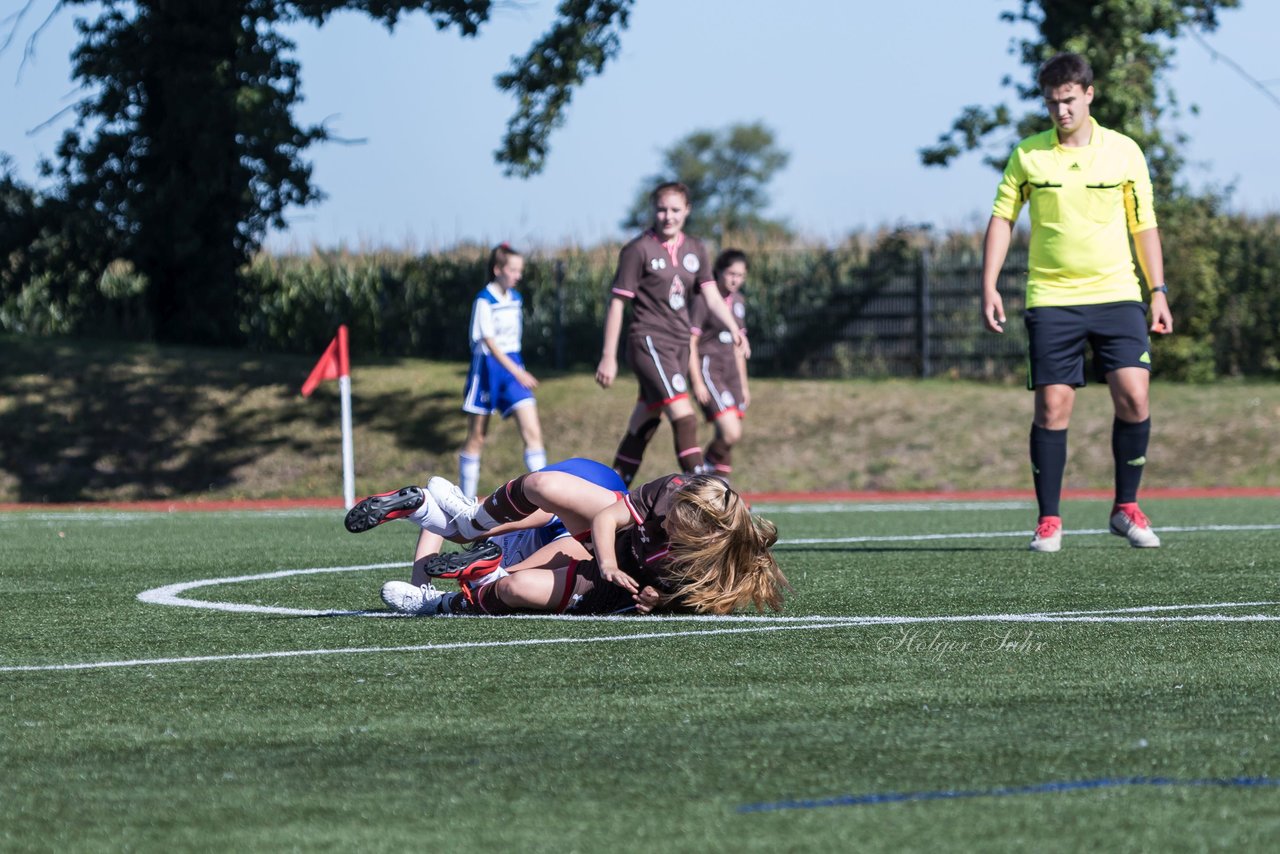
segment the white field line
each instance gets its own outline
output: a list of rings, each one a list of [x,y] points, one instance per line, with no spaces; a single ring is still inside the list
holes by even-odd
[[[777,545],[845,544],[853,543],[933,541],[956,539],[975,539],[1017,537],[1030,537],[1030,530],[1001,532],[972,532],[927,534],[840,537],[824,538],[795,538],[778,540]],[[1280,530],[1280,524],[1249,524],[1240,525],[1159,526],[1157,530],[1162,533],[1262,531]],[[1064,530],[1064,535],[1098,535],[1111,533],[1108,529]]]
[[[232,613],[256,613],[295,616],[364,616],[378,618],[400,616],[384,610],[306,609],[185,598],[181,594],[198,588],[281,578],[296,575],[361,571],[375,569],[405,568],[405,564],[392,563],[287,570],[225,578],[203,579],[172,584],[138,593],[138,600],[151,604],[214,610]],[[970,539],[992,537],[1026,537],[1026,531],[983,533],[976,532],[944,534],[902,535],[835,538],[803,538],[778,540],[778,546],[794,545],[917,541],[924,540]],[[1207,531],[1280,530],[1280,525],[1264,525],[1161,527],[1162,531],[1182,532]],[[1109,533],[1105,529],[1073,532],[1077,535]],[[549,615],[554,619],[571,619],[580,621],[586,618]]]
[[[50,665],[0,666],[0,672],[18,672],[89,669],[323,655],[421,651],[556,644],[605,642],[802,629],[812,630],[866,626],[974,622],[1054,623],[1247,622],[1280,621],[1280,614],[1155,614],[1155,612],[1275,607],[1280,602],[1260,601],[1169,605],[1151,605],[1089,611],[1038,612],[1018,614],[835,617],[825,616],[788,617],[742,616],[652,616],[644,618],[646,623],[663,622],[762,623],[751,627],[632,634],[592,638],[559,638],[387,647],[320,649]],[[385,611],[300,609],[187,599],[179,595],[189,590],[211,586],[281,578],[298,575],[406,568],[401,562],[334,567],[307,568],[177,583],[139,593],[138,600],[148,603],[246,613],[262,613],[297,616],[349,616],[400,617]],[[1026,536],[1024,531],[1012,532],[783,540],[778,545],[820,543],[875,542]],[[576,622],[626,621],[635,624],[635,616],[601,616],[530,615],[506,619],[546,620]],[[1161,527],[1162,531],[1185,532],[1204,531],[1278,530],[1280,525],[1209,525],[1181,527]],[[1105,529],[1073,532],[1077,534],[1105,534]]]
[[[912,502],[890,503],[828,502],[805,504],[775,504],[764,502],[752,504],[753,511],[770,515],[831,513],[884,512],[921,512],[991,510],[1022,510],[1033,506],[1031,501],[976,501],[958,502]]]
[[[1280,602],[1224,603],[1154,606],[1087,612],[968,615],[855,617],[849,618],[809,617],[810,622],[776,620],[768,625],[662,632],[645,632],[599,637],[571,637],[427,644],[387,647],[353,647],[280,651],[40,665],[0,666],[0,673],[15,672],[68,671],[238,661],[343,655],[416,652],[598,643],[730,635],[795,630],[809,630],[931,623],[982,622],[1060,623],[1075,622],[1116,623],[1149,622],[1257,622],[1280,621],[1280,614],[1227,615],[1222,613],[1154,616],[1149,614],[1131,615],[1125,612],[1180,609],[1220,609],[1280,605]],[[704,618],[705,621],[728,622],[735,618]],[[634,624],[639,624],[638,617],[625,618]],[[589,618],[567,618],[585,622]],[[662,619],[649,617],[645,623]],[[669,623],[681,618],[665,618]]]

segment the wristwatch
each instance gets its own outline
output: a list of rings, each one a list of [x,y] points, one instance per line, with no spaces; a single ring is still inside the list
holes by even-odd
[[[1168,289],[1167,285],[1163,283],[1159,285],[1151,288],[1150,290],[1151,294],[1160,293],[1168,294]]]

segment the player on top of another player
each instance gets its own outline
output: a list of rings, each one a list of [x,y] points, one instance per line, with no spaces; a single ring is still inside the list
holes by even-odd
[[[566,473],[546,470],[516,478],[477,505],[442,478],[433,478],[426,492],[453,520],[461,537],[471,538],[506,530],[551,511],[575,534],[590,532],[594,556],[575,538],[556,539],[523,561],[500,568],[489,554],[478,559],[471,553],[440,555],[425,564],[427,576],[457,576],[464,590],[453,594],[439,591],[416,613],[498,615],[531,612],[602,614],[634,609],[639,612],[682,610],[721,614],[746,606],[780,609],[786,581],[770,551],[778,536],[772,523],[752,515],[744,500],[717,476],[670,474],[623,496]]]
[[[730,310],[715,283],[706,251],[700,240],[684,234],[684,224],[691,210],[689,190],[685,185],[673,182],[660,185],[652,194],[654,226],[621,249],[607,312],[602,355],[594,378],[604,388],[610,388],[618,373],[618,346],[626,303],[632,303],[633,315],[628,338],[628,359],[639,383],[639,397],[612,465],[629,484],[639,467],[646,448],[665,412],[672,425],[678,466],[686,472],[699,471],[704,461],[697,435],[697,421],[688,393],[690,320],[687,305],[695,289],[706,299],[708,311],[734,334],[735,342],[749,357],[749,349]]]
[[[436,478],[427,487],[444,510],[458,511],[454,521],[462,535],[479,535],[542,510],[555,512],[571,530],[591,513],[583,532],[590,531],[593,554],[588,560],[564,548],[567,540],[553,542],[526,560],[508,567],[509,574],[465,584],[463,593],[441,596],[440,613],[510,614],[528,612],[603,614],[635,609],[644,614],[654,610],[725,614],[744,607],[780,609],[787,582],[770,550],[778,538],[775,525],[752,514],[745,501],[719,476],[672,474],[647,483],[622,497],[559,473],[541,472],[517,477],[479,504],[468,504]],[[441,556],[440,563],[468,573],[465,557]]]
[[[1115,414],[1110,437],[1115,466],[1115,498],[1109,528],[1135,547],[1157,547],[1161,543],[1136,501],[1151,430],[1149,411],[1150,350],[1146,307],[1128,242],[1131,235],[1150,293],[1150,331],[1168,335],[1173,329],[1149,174],[1144,155],[1134,140],[1101,125],[1089,114],[1094,94],[1092,70],[1081,56],[1064,52],[1044,63],[1037,78],[1054,127],[1020,142],[1009,159],[1000,182],[984,242],[982,314],[986,329],[1001,334],[1006,319],[997,283],[1010,243],[1013,226],[1024,203],[1030,208],[1031,230],[1025,321],[1029,337],[1028,386],[1035,391],[1035,410],[1030,439],[1030,455],[1040,517],[1029,548],[1042,552],[1058,552],[1063,537],[1059,505],[1067,452],[1067,431],[1077,388],[1085,385],[1084,352],[1088,343],[1098,376],[1108,384]]]
[[[439,595],[430,580],[440,577],[457,578],[460,573],[430,562],[440,553],[446,539],[458,542],[472,542],[459,534],[450,514],[446,513],[427,490],[413,485],[390,493],[372,496],[361,501],[347,514],[345,525],[352,533],[361,533],[392,519],[403,519],[419,526],[421,530],[417,543],[410,582],[395,580],[383,584],[381,595],[385,603],[396,611],[412,614],[424,612]],[[543,511],[497,529],[467,554],[472,576],[483,575],[485,560],[490,570],[503,562],[518,563],[553,541],[569,536],[568,528],[558,517]],[[542,471],[562,473],[602,488],[607,496],[626,493],[626,486],[612,469],[599,462],[583,458],[571,458],[545,467]],[[451,500],[458,501],[451,492],[458,488],[449,483]],[[574,519],[578,529],[584,524],[580,519]],[[588,556],[585,547],[581,547],[581,557]],[[608,499],[601,497],[600,506]],[[594,513],[595,506],[586,509]]]
[[[718,317],[710,313],[706,299],[699,295],[694,301],[691,310],[690,373],[694,396],[700,405],[707,420],[714,426],[715,435],[704,453],[705,466],[726,478],[732,471],[732,449],[742,438],[744,413],[750,403],[746,358],[742,349],[734,345],[734,330],[728,329]],[[745,303],[740,292],[746,280],[748,266],[746,254],[734,248],[719,254],[713,269],[719,292],[729,306],[742,334],[746,334]]]
[[[500,414],[504,419],[514,415],[525,447],[524,462],[528,471],[536,471],[546,465],[546,454],[534,394],[538,381],[525,367],[521,355],[523,319],[522,299],[516,288],[523,276],[524,258],[504,242],[492,250],[487,268],[492,280],[478,293],[473,304],[469,334],[473,355],[466,383],[463,410],[468,413],[468,434],[459,455],[460,486],[470,495],[476,495],[483,449],[491,415]]]

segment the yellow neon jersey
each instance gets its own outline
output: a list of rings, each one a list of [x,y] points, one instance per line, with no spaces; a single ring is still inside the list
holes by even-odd
[[[1131,138],[1101,126],[1091,116],[1092,132],[1089,145],[1067,149],[1058,144],[1056,128],[1030,137],[1018,144],[1009,159],[995,197],[992,214],[1015,223],[1024,203],[1029,202],[1032,223],[1026,307],[1084,305],[1142,299],[1128,235],[1156,227],[1151,180],[1143,152]]]

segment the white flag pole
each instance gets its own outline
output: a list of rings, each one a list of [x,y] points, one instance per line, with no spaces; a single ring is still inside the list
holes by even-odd
[[[352,430],[351,382],[349,374],[339,377],[341,405],[341,421],[343,476],[343,490],[345,509],[350,510],[355,503],[353,435]]]

